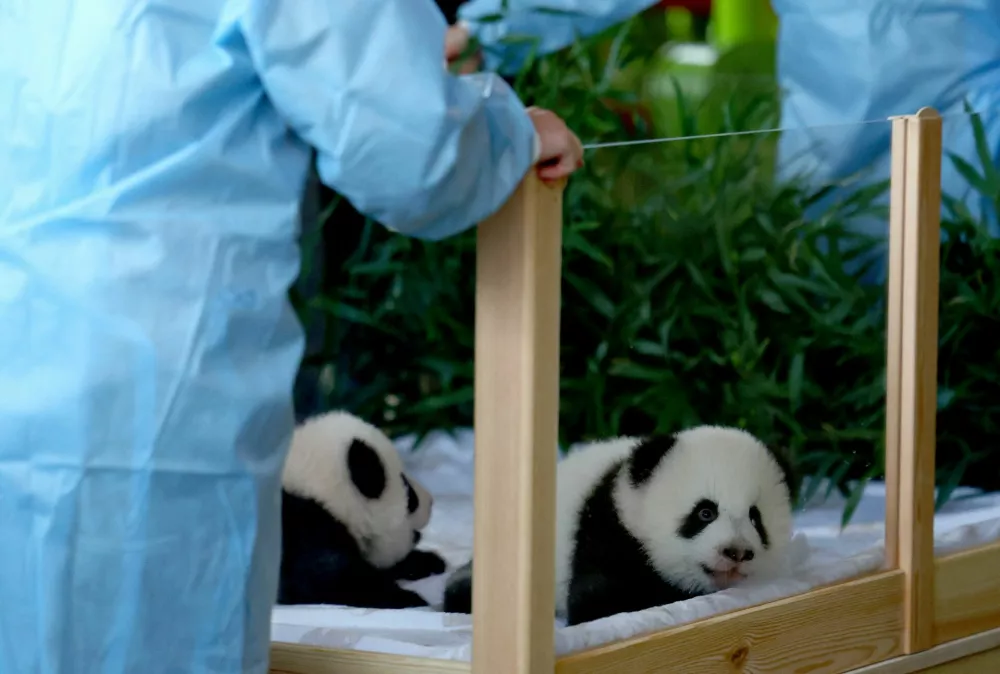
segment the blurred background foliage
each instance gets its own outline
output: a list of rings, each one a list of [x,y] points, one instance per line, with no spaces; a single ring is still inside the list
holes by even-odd
[[[808,479],[802,501],[823,490],[839,489],[847,499],[846,522],[866,481],[882,477],[885,381],[885,286],[868,272],[872,260],[884,255],[885,239],[855,232],[850,224],[854,218],[885,217],[887,181],[858,175],[820,187],[804,179],[774,177],[778,131],[705,136],[779,128],[779,94],[773,73],[773,43],[742,44],[701,68],[677,49],[699,46],[679,39],[676,16],[634,21],[529,64],[511,81],[524,101],[556,110],[587,144],[665,137],[679,141],[593,150],[565,194],[560,431],[564,445],[614,435],[676,430],[699,423],[735,424],[792,451]],[[328,408],[348,408],[396,435],[472,426],[475,231],[433,244],[391,234],[332,193],[319,187],[303,225],[304,270],[292,297],[310,337],[295,396],[300,417]],[[1000,490],[1000,453],[987,451],[1000,426],[1000,255],[979,218],[947,194],[942,258],[938,459],[939,503],[959,484]],[[979,167],[959,161],[972,189],[1000,204],[1000,180],[985,147]]]

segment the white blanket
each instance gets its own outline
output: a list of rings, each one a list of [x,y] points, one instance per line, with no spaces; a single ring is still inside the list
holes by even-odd
[[[750,584],[671,605],[611,617],[569,628],[555,621],[556,651],[561,655],[736,609],[804,592],[811,588],[878,570],[883,565],[885,485],[875,484],[868,487],[849,526],[841,531],[840,519],[844,503],[837,493],[824,502],[811,503],[796,515],[791,577],[778,582]],[[275,607],[272,618],[272,641],[469,661],[471,652],[471,616],[445,614],[429,609],[379,610],[324,606]],[[453,566],[464,563],[471,556],[473,460],[472,432],[464,431],[452,436],[442,433],[431,434],[415,452],[408,437],[397,442],[409,470],[436,496],[434,511],[420,547],[437,551]],[[1000,494],[980,494],[964,489],[936,516],[935,550],[939,555],[1000,540]],[[440,605],[446,574],[406,584],[436,606]]]

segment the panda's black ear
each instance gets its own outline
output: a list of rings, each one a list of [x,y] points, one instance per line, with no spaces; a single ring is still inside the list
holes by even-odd
[[[629,479],[633,488],[637,488],[649,480],[664,457],[674,446],[676,441],[675,435],[654,435],[640,441],[632,451],[628,463]]]
[[[347,464],[351,481],[364,497],[371,500],[379,498],[385,490],[386,484],[386,472],[378,453],[367,443],[359,439],[354,439],[349,447],[347,455]]]
[[[798,501],[801,481],[796,466],[792,458],[791,452],[787,449],[777,447],[772,444],[767,444],[768,451],[775,460],[782,472],[783,480],[788,488],[791,502],[794,508]]]

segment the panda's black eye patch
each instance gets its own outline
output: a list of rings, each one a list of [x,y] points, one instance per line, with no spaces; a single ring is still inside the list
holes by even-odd
[[[409,480],[406,478],[405,474],[401,474],[402,479],[407,491],[407,506],[409,514],[415,513],[419,506],[419,500],[417,495]]]
[[[749,518],[754,528],[760,537],[763,547],[767,548],[769,545],[769,536],[766,528],[763,523],[762,516],[757,506],[752,506],[749,510]]]
[[[361,439],[354,439],[349,447],[347,457],[347,463],[351,481],[362,495],[370,501],[379,498],[385,490],[386,484],[386,475],[384,467],[377,451]]]
[[[683,538],[688,539],[692,539],[702,532],[707,526],[716,520],[719,514],[718,506],[715,502],[708,499],[702,499],[696,503],[683,520],[678,530],[678,535]]]

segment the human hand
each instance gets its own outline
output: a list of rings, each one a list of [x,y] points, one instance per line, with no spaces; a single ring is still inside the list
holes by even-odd
[[[540,141],[540,152],[537,168],[538,175],[544,181],[549,182],[565,178],[584,165],[582,144],[578,138],[558,115],[548,110],[531,106],[528,111]]]
[[[469,34],[467,28],[461,24],[454,24],[447,29],[445,39],[445,50],[446,64],[450,67],[457,63],[456,71],[459,75],[475,72],[481,67],[481,57],[478,51],[471,54],[466,53],[469,46]]]

